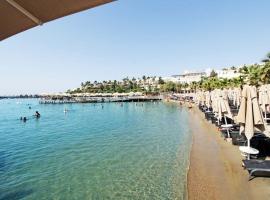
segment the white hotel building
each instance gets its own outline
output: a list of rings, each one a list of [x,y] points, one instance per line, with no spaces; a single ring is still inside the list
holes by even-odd
[[[171,77],[167,77],[163,78],[165,82],[167,82],[172,81],[172,82],[184,84],[185,83],[189,84],[193,82],[197,82],[201,81],[202,77],[205,77],[207,74],[204,72],[187,72],[181,75],[172,75]]]
[[[185,83],[189,84],[193,82],[197,82],[201,81],[203,77],[209,77],[213,69],[209,68],[204,71],[206,72],[189,72],[187,71],[181,75],[173,75],[169,77],[163,77],[163,80],[166,82],[172,81],[171,82],[184,84]],[[221,70],[213,70],[217,73],[217,77],[225,79],[225,78],[230,79],[239,77],[242,74],[240,73],[239,72],[239,68],[243,66],[238,66],[240,67],[232,68],[225,68]]]
[[[221,70],[213,70],[217,73],[217,77],[219,78],[228,79],[236,78],[240,76],[242,74],[240,73],[239,72],[239,68],[241,67],[238,67],[233,69],[231,68],[225,68]],[[208,68],[210,69],[205,70],[206,73],[208,77],[209,77],[212,70],[213,69]]]

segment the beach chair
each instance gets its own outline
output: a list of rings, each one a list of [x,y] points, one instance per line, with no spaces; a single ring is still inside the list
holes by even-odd
[[[212,124],[216,124],[214,123],[217,121],[217,117],[216,119],[215,115],[211,115],[213,116],[210,116]]]
[[[212,117],[214,117],[214,113],[210,112],[205,112],[205,117],[207,120],[211,120]]]
[[[243,166],[249,173],[249,181],[256,177],[270,177],[270,160],[262,160],[252,159],[250,160],[243,160]]]

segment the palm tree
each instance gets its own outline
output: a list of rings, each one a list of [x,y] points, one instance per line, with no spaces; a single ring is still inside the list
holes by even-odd
[[[260,77],[263,84],[269,84],[270,82],[270,61],[266,63],[265,64],[262,68],[261,71],[261,77]]]
[[[191,91],[196,92],[196,91],[198,87],[198,83],[194,81],[190,83],[190,87]]]
[[[229,80],[226,78],[222,79],[219,80],[219,81],[221,89],[227,88],[229,85]]]
[[[260,74],[261,76],[261,72],[262,68],[259,65],[255,64],[256,65],[252,65],[248,67],[246,66],[242,67],[240,71],[243,75],[243,77],[246,83],[252,85],[256,86],[256,87],[260,85],[261,83],[261,78]]]
[[[142,77],[144,84],[146,80],[146,76],[144,74]]]
[[[187,92],[187,88],[188,90],[189,84],[188,83],[184,83],[183,86],[183,87],[185,91],[186,94]]]
[[[233,66],[232,65],[231,70],[236,70],[236,68],[237,67]]]
[[[127,77],[122,79],[123,81],[123,85],[126,85],[129,80],[129,78]]]
[[[177,93],[181,93],[182,88],[182,84],[180,83],[179,83],[175,85],[175,88]]]
[[[149,75],[146,79],[147,79],[147,84],[149,84],[150,79]]]
[[[217,75],[217,74],[213,69],[210,74],[210,77],[216,77]]]
[[[159,77],[158,82],[158,84],[164,84],[164,79],[163,81],[162,77]]]
[[[211,79],[206,79],[204,81],[203,79],[201,86],[203,87],[201,88],[207,91],[211,91],[213,89],[212,86]]]
[[[264,66],[262,67],[261,74],[261,81],[265,84],[266,84],[270,83],[270,51],[266,56],[266,58],[262,60],[264,62]]]
[[[233,87],[239,87],[244,85],[244,80],[242,76],[232,79],[233,85]]]

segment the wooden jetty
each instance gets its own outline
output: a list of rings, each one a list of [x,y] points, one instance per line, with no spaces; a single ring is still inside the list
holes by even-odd
[[[49,98],[41,98],[39,102],[41,104],[61,104],[80,103],[100,103],[119,102],[140,102],[159,101],[163,99],[162,96],[127,96],[123,97],[71,97],[65,98],[67,97]]]

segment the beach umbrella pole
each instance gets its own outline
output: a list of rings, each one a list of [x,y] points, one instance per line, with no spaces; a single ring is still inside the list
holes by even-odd
[[[248,146],[250,149],[250,139],[247,140]],[[250,154],[247,154],[247,159],[250,160]]]
[[[267,122],[267,106],[265,106],[265,122]]]
[[[226,127],[228,139],[230,137],[229,132],[229,128]],[[227,120],[225,115],[224,114],[224,118],[226,126],[227,126]]]

